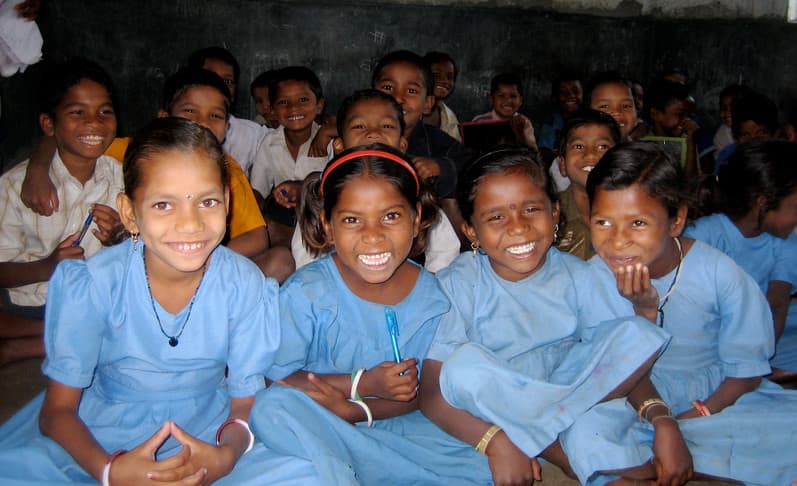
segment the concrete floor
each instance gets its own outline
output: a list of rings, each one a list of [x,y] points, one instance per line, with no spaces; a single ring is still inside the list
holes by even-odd
[[[46,379],[40,372],[41,360],[27,360],[0,367],[0,423],[4,422],[26,403],[46,387]],[[541,484],[548,486],[578,486],[578,482],[567,478],[557,467],[547,464],[543,468],[543,480]],[[733,486],[732,483],[694,481],[689,483],[689,486]]]

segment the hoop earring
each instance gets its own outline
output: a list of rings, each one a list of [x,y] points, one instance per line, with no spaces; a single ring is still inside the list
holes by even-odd
[[[137,251],[137,249],[139,238],[139,233],[131,233],[131,237],[133,244],[133,251]]]
[[[555,243],[558,241],[559,237],[558,233],[559,229],[559,226],[557,222],[554,227],[553,238],[553,242]]]
[[[470,245],[472,253],[474,257],[476,256],[479,246],[477,242],[473,241],[472,241]]]

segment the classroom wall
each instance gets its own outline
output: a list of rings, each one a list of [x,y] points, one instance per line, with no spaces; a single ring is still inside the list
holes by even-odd
[[[130,134],[157,112],[163,80],[196,48],[214,44],[227,46],[243,64],[236,109],[239,116],[250,117],[255,113],[246,87],[260,71],[291,64],[303,64],[315,69],[322,81],[330,110],[334,113],[343,97],[369,83],[371,70],[381,55],[401,47],[417,51],[442,50],[451,53],[458,61],[460,76],[450,106],[465,120],[487,109],[485,98],[491,76],[500,71],[519,71],[525,80],[526,110],[538,125],[550,107],[550,81],[561,69],[576,69],[585,73],[614,68],[644,82],[666,65],[683,66],[690,72],[703,119],[708,123],[716,122],[716,95],[725,84],[742,80],[780,100],[796,95],[797,66],[792,60],[797,52],[797,27],[776,16],[730,20],[673,18],[661,14],[629,17],[564,13],[538,8],[518,8],[512,0],[500,2],[468,2],[475,5],[455,6],[444,0],[433,0],[414,4],[392,1],[350,3],[330,2],[273,2],[249,0],[146,0],[109,2],[100,0],[46,0],[38,22],[45,40],[45,63],[75,54],[95,59],[110,71],[121,93],[120,134]],[[27,72],[1,81],[2,104],[0,162],[3,169],[25,157],[36,131],[36,88],[43,66],[33,66]],[[628,8],[652,3],[626,0],[620,2]],[[586,10],[602,2],[584,0]],[[724,8],[739,2],[725,1]]]

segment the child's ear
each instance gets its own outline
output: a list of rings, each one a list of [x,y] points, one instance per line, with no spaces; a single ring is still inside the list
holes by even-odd
[[[658,123],[661,119],[663,114],[659,109],[651,107],[650,110],[650,117],[654,124]]]
[[[471,243],[472,245],[478,247],[479,243],[475,230],[469,223],[463,222],[461,225],[462,232]]]
[[[54,120],[50,115],[42,112],[39,116],[39,123],[42,130],[45,135],[50,137],[54,136]]]
[[[419,233],[421,219],[422,213],[422,205],[420,201],[416,203],[416,211],[413,223],[413,238],[417,237]]]
[[[435,97],[432,95],[427,95],[425,99],[425,100],[422,112],[424,116],[430,113],[435,103]]]
[[[336,155],[340,153],[345,150],[344,142],[342,141],[342,137],[338,136],[333,139],[333,149]]]
[[[670,228],[670,236],[675,237],[680,236],[683,231],[687,220],[688,208],[685,206],[678,208],[675,218],[672,221]]]
[[[319,99],[316,107],[316,112],[317,114],[321,114],[323,111],[325,106],[325,102],[324,98],[320,98],[322,99]]]
[[[408,146],[408,142],[406,138],[402,135],[400,138],[399,145],[399,150],[402,152],[406,152]]]
[[[160,109],[157,114],[158,118],[162,118],[169,117],[170,115],[166,110],[162,109]]]
[[[555,225],[556,224],[560,221],[560,205],[558,201],[557,201],[553,203],[552,204],[552,219]]]
[[[136,222],[135,213],[132,201],[126,193],[118,193],[116,202],[120,219],[124,226],[131,234],[136,234],[140,232]]]
[[[566,162],[566,160],[564,154],[559,153],[559,168],[560,174],[564,177],[569,177],[567,173]]]
[[[489,106],[492,108],[494,108],[494,99],[493,95],[489,94],[487,98],[488,100]]]
[[[230,192],[229,186],[225,187],[224,193],[225,192],[224,200],[225,204],[226,212],[229,216],[230,208]]]
[[[322,211],[320,215],[320,219],[324,233],[325,239],[328,247],[334,247],[334,237],[333,232],[331,226],[327,220],[325,213]]]

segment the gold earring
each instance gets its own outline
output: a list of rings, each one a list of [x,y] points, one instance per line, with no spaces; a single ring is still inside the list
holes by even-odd
[[[557,222],[554,227],[553,237],[553,241],[555,244],[558,240],[559,234],[558,236],[559,226]]]
[[[472,241],[470,245],[471,249],[472,252],[474,256],[476,255],[479,247],[478,243],[476,241]]]

